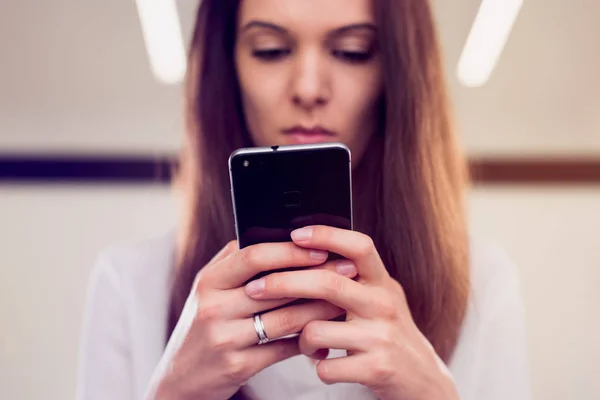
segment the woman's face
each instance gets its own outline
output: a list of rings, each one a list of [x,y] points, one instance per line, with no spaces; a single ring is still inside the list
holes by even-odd
[[[247,126],[255,144],[261,146],[339,141],[345,143],[351,150],[355,161],[359,160],[377,125],[377,102],[383,92],[372,0],[240,0],[235,58]]]

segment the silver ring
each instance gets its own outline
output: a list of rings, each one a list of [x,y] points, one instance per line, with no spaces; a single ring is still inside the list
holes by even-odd
[[[263,322],[261,318],[261,315],[257,313],[257,314],[254,315],[254,328],[257,334],[258,340],[258,344],[260,345],[268,343],[270,340],[267,336],[265,330]]]

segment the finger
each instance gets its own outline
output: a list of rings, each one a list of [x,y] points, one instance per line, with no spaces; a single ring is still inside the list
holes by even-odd
[[[257,313],[280,307],[297,300],[297,299],[256,300],[248,297],[243,287],[222,291],[214,295],[212,303],[220,309],[214,311],[221,319],[226,320],[242,319],[250,317]]]
[[[237,252],[215,264],[210,269],[206,271],[203,278],[205,283],[209,282],[210,286],[215,289],[228,289],[240,287],[251,278],[262,272],[288,268],[316,266],[325,262],[328,256],[328,252],[301,248],[289,242],[287,243],[263,243],[247,247]]]
[[[241,351],[242,361],[242,366],[248,366],[247,376],[252,377],[269,366],[300,354],[296,337],[293,339],[285,339],[258,346],[249,347]]]
[[[278,308],[290,303],[299,300],[295,298],[289,298],[269,300],[255,300],[247,295],[244,287],[219,291],[215,291],[211,296],[210,301],[205,300],[200,302],[199,307],[204,315],[224,320],[242,319],[251,317],[255,314]],[[349,278],[354,278],[357,273],[356,267],[349,260],[335,260],[316,267],[308,267],[309,270],[326,270],[340,274]]]
[[[314,321],[307,324],[300,334],[299,341],[299,347],[302,354],[311,357],[322,349],[327,349],[331,348],[355,351],[364,351],[369,348],[370,340],[368,333],[365,333],[364,329],[356,324],[346,322],[324,321]]]
[[[234,252],[239,249],[238,244],[236,240],[232,240],[225,245],[209,262],[206,266],[213,264],[214,264],[224,259],[228,256]]]
[[[376,310],[371,309],[375,303],[374,294],[371,288],[339,274],[328,270],[302,270],[279,273],[275,273],[251,282],[245,286],[246,294],[257,300],[268,300],[288,298],[301,298],[325,300],[346,310],[354,312],[363,317],[371,316]]]
[[[212,289],[211,284],[207,282],[206,277],[213,275],[212,270],[218,264],[229,257],[234,253],[239,250],[237,241],[233,240],[225,245],[220,251],[216,253],[210,261],[197,273],[195,278],[194,287],[198,287],[203,286],[203,287]]]
[[[292,268],[261,273],[252,278],[255,280],[274,273],[292,272],[299,270],[326,270],[334,272],[352,279],[356,277],[358,274],[357,268],[352,261],[344,259],[332,259],[332,260],[320,265],[312,267],[296,268]],[[331,257],[334,254],[330,254]]]
[[[293,231],[291,235],[295,244],[306,248],[326,250],[340,255],[355,262],[358,269],[359,276],[370,281],[377,281],[390,277],[382,262],[371,238],[368,236],[359,232],[341,229],[322,225],[317,226],[310,226]]]
[[[272,340],[298,333],[311,321],[320,320],[328,320],[336,317],[344,313],[342,309],[324,301],[313,301],[305,303],[289,306],[262,314],[261,317],[267,337]],[[258,343],[258,337],[255,328],[253,318],[248,318],[243,320],[233,321],[228,327],[239,333],[239,347],[246,347]]]
[[[356,266],[352,261],[343,259],[341,260],[335,260],[329,261],[324,264],[314,267],[310,267],[303,270],[324,270],[331,271],[351,279],[357,276],[358,272]],[[294,272],[293,270],[288,272]]]
[[[322,382],[326,384],[345,383],[358,383],[366,386],[372,381],[371,378],[373,368],[368,368],[366,353],[360,353],[355,355],[328,359],[319,361],[317,365],[317,374]]]

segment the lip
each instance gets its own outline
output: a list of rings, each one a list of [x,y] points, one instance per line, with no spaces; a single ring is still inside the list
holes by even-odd
[[[334,141],[335,133],[324,128],[317,126],[312,128],[308,128],[300,126],[294,127],[283,131],[291,140],[293,144],[307,144],[316,143],[329,142]]]

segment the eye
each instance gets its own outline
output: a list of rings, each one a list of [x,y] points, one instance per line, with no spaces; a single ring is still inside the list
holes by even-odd
[[[259,59],[266,61],[275,61],[280,59],[290,54],[290,50],[286,48],[274,48],[270,49],[264,49],[254,50],[252,53],[253,56]]]
[[[363,63],[371,59],[373,55],[371,51],[352,51],[338,50],[334,50],[333,53],[334,56],[344,61],[352,63]]]

